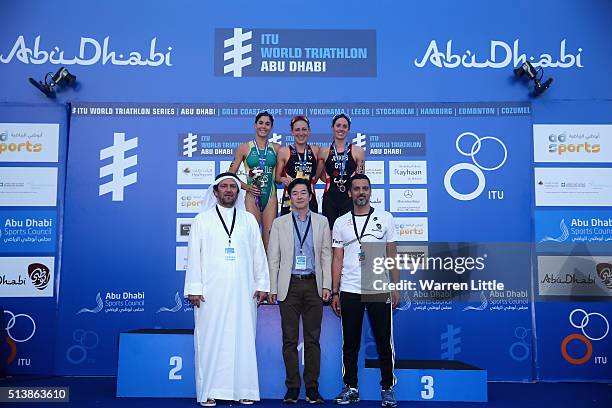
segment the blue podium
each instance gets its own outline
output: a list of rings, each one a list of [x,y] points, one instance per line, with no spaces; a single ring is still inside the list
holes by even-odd
[[[195,397],[193,331],[189,330],[172,330],[150,329],[120,333],[117,384],[117,397]],[[397,360],[395,374],[397,378],[396,396],[399,401],[467,401],[482,402],[487,401],[487,371],[456,361],[419,361]],[[282,399],[285,392],[281,341],[280,334],[258,328],[257,345],[260,393],[262,399]],[[327,399],[335,396],[342,386],[341,371],[341,337],[326,333],[321,339],[322,358],[321,363],[320,392]],[[359,370],[360,397],[365,400],[380,400],[380,373],[377,360],[365,360],[360,352]],[[325,314],[324,319],[333,319],[331,315]]]

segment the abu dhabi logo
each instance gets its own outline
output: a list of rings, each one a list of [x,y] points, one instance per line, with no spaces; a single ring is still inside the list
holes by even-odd
[[[224,61],[232,61],[228,63],[224,62],[224,66],[223,70],[224,74],[231,73],[233,77],[242,77],[242,69],[252,64],[252,60],[251,56],[244,58],[244,56],[252,51],[252,44],[244,44],[248,41],[252,39],[252,31],[245,31],[241,28],[234,28],[232,36],[224,40],[224,49],[230,48],[230,50],[224,52]]]
[[[137,164],[137,155],[135,154],[129,157],[125,157],[126,152],[135,148],[138,146],[138,137],[127,140],[125,138],[125,133],[119,132],[115,132],[113,145],[105,148],[100,151],[100,160],[104,160],[108,158],[112,158],[113,162],[100,168],[100,179],[111,174],[112,180],[99,186],[99,196],[112,192],[112,201],[124,201],[124,188],[137,182],[137,171],[128,175],[124,175],[124,171]]]
[[[96,296],[96,306],[93,308],[83,308],[79,310],[76,314],[87,313],[91,313],[96,314],[100,312],[104,307],[103,301],[102,301],[100,292],[98,292]]]
[[[596,342],[605,338],[609,332],[609,323],[607,319],[603,314],[595,312],[587,312],[582,309],[574,309],[569,315],[569,322],[573,328],[580,329],[582,333],[574,333],[569,335],[564,338],[561,344],[561,353],[565,360],[574,365],[579,365],[583,364],[589,360],[593,353],[593,346],[591,342]],[[578,358],[570,356],[567,350],[568,345],[573,340],[582,341],[586,347],[586,352],[582,357]],[[606,356],[599,356],[595,357],[595,364],[605,364]],[[587,329],[592,321],[599,321],[599,324],[594,323],[595,328],[590,328],[587,333]],[[597,337],[596,334],[602,334]]]
[[[431,40],[427,49],[421,60],[415,59],[414,64],[417,68],[422,68],[429,64],[439,68],[474,68],[478,69],[489,68],[500,69],[510,65],[514,67],[519,66],[529,60],[534,67],[568,68],[575,67],[582,68],[581,58],[582,48],[578,48],[576,56],[566,52],[566,39],[561,40],[558,60],[554,62],[551,54],[543,53],[539,55],[539,61],[533,56],[528,56],[519,49],[519,39],[515,39],[512,46],[506,42],[494,40],[490,41],[489,55],[479,59],[475,52],[467,49],[462,53],[454,53],[453,46],[453,40],[448,40],[445,48],[439,47],[436,40]]]
[[[478,198],[484,190],[486,184],[486,180],[483,171],[495,171],[502,167],[505,163],[508,155],[506,146],[499,138],[492,136],[488,136],[480,137],[476,134],[472,132],[464,132],[457,137],[455,144],[457,150],[462,156],[470,157],[473,163],[464,162],[455,164],[448,169],[444,177],[444,186],[449,195],[454,198],[461,201],[469,201]],[[503,150],[503,158],[496,166],[486,167],[479,163],[476,159],[477,154],[481,151],[484,140],[491,140],[497,142]],[[478,184],[472,192],[468,193],[460,193],[452,186],[452,178],[454,174],[461,170],[465,170],[473,173],[478,178]],[[460,141],[465,135],[474,138],[471,148],[468,153],[460,148]],[[492,198],[491,193],[494,193],[493,198],[503,199],[503,191],[489,191],[489,198]]]
[[[0,132],[0,141],[2,141],[3,142],[8,140],[8,131],[4,130],[6,131]]]
[[[596,265],[596,271],[603,283],[607,288],[612,290],[612,264],[610,263],[600,263]]]
[[[49,268],[45,265],[41,263],[33,263],[28,266],[28,275],[32,281],[33,285],[39,290],[44,290],[48,286],[51,276]]]
[[[570,235],[568,227],[566,226],[565,219],[561,219],[559,227],[560,227],[561,234],[557,237],[546,236],[544,237],[539,241],[540,243],[545,242],[551,241],[560,243],[566,241]]]
[[[366,145],[366,141],[367,135],[363,133],[357,133],[355,137],[352,139],[352,143],[364,149],[365,152],[367,148]]]

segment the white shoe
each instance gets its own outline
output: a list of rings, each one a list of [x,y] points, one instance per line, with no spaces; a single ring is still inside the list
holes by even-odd
[[[216,402],[215,399],[208,399],[207,401],[201,402],[200,403],[201,406],[208,407],[212,407],[216,406]]]
[[[254,401],[249,399],[240,399],[239,402],[240,404],[245,405],[253,405],[254,403]]]

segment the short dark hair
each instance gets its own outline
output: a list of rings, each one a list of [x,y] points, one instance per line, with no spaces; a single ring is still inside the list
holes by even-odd
[[[274,123],[274,119],[272,115],[272,114],[267,111],[262,111],[257,114],[255,118],[255,123],[257,123],[261,117],[266,116],[267,116],[271,119],[270,120],[272,126]]]
[[[332,119],[332,127],[335,126],[336,121],[341,118],[343,118],[348,121],[348,126],[350,129],[351,125],[351,120],[349,116],[344,113],[342,113],[335,115]]]
[[[290,196],[294,188],[298,185],[304,185],[309,193],[309,195],[312,194],[310,183],[306,179],[300,178],[296,178],[289,184],[287,188],[287,189]]]
[[[349,189],[353,188],[352,187],[352,184],[354,180],[367,180],[369,186],[371,187],[371,182],[368,176],[364,174],[356,174],[350,178],[349,181]]]

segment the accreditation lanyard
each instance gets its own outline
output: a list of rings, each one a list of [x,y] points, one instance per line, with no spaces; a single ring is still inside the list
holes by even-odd
[[[295,218],[295,214],[292,213],[292,217],[294,226],[300,245],[300,254],[303,254],[303,246],[306,240],[309,231],[311,226],[311,217],[309,216],[308,222],[303,238],[301,235]]]
[[[332,144],[334,152],[334,156],[336,163],[340,162],[340,178],[344,178],[346,165],[348,154],[348,145],[349,144],[345,143],[345,147],[341,163],[340,161],[336,146],[334,141]]]
[[[307,163],[308,165],[307,158],[308,145],[306,145],[304,152],[304,156],[305,157],[301,158],[296,144],[295,149],[298,160],[298,165],[302,173],[306,173]]]
[[[258,146],[257,141],[255,138],[253,142],[256,149],[259,162],[259,167],[263,170],[265,171],[266,162],[269,143],[267,140],[266,143],[264,150],[263,148],[263,157]]]
[[[351,213],[353,222],[353,226],[355,234],[356,237],[360,245],[360,251],[362,251],[361,240],[363,237],[369,221],[371,216],[374,211],[374,208],[370,208],[370,210],[368,214],[365,222],[361,231],[361,234],[358,233],[356,224],[356,220],[354,212],[352,210]]]
[[[236,218],[236,214],[237,212],[235,207],[234,206],[233,217],[230,231],[227,227],[227,226],[219,210],[218,206],[215,206],[216,211],[219,218],[227,235],[228,235],[228,246],[231,247],[231,238],[235,225]]]

